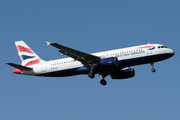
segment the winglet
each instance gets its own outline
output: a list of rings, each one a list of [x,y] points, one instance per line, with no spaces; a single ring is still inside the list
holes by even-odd
[[[51,43],[50,42],[46,41],[48,47]]]

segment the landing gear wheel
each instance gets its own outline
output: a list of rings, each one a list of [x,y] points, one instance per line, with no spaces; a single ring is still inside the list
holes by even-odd
[[[153,73],[156,72],[156,69],[152,68],[151,70]]]
[[[104,86],[107,84],[106,80],[103,79],[99,82]]]
[[[152,61],[150,64],[152,68],[151,70],[153,73],[156,72],[156,69],[154,69],[154,63]]]
[[[95,74],[91,72],[90,73],[89,71],[88,76],[93,79],[95,76]]]

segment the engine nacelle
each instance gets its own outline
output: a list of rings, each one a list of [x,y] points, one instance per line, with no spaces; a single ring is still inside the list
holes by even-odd
[[[130,78],[135,76],[135,70],[132,68],[127,68],[111,73],[111,78],[114,79],[123,79]]]
[[[114,66],[118,66],[118,61],[117,57],[109,57],[111,58],[106,58],[101,60],[96,64],[98,68],[99,67],[107,67]]]

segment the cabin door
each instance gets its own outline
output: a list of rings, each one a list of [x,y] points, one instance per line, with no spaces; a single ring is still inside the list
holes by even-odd
[[[46,72],[46,63],[42,63],[41,66],[41,72]]]

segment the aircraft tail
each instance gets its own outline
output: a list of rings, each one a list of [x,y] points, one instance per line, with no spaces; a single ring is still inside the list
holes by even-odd
[[[16,41],[15,43],[18,53],[19,56],[21,60],[21,65],[24,66],[28,66],[37,64],[41,62],[42,61],[43,61],[29,46],[23,41]]]

